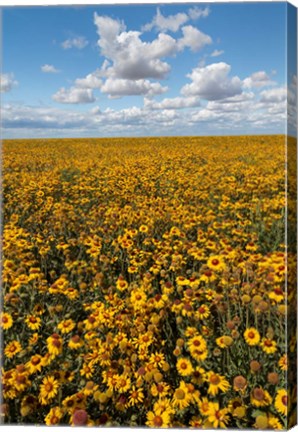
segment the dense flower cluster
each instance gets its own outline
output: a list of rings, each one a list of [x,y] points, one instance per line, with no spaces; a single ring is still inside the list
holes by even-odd
[[[287,391],[286,378],[288,360],[285,333],[285,319],[291,294],[284,291],[287,263],[294,259],[285,247],[285,187],[284,136],[268,137],[113,139],[10,141],[4,143],[3,175],[4,179],[3,280],[3,309],[0,322],[4,338],[2,380],[3,401],[1,415],[6,423],[63,424],[78,426],[123,426],[281,429],[287,427],[287,416],[293,395]]]

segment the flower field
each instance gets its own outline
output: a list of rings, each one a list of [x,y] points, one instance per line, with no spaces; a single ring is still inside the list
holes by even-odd
[[[284,429],[288,427],[288,413],[295,394],[287,389],[288,357],[286,327],[287,307],[295,292],[284,292],[287,264],[295,261],[295,256],[285,250],[285,136],[242,137],[197,137],[120,139],[6,140],[3,146],[3,215],[2,310],[0,322],[3,342],[2,357],[2,393],[1,418],[4,423],[88,426],[110,426]],[[289,347],[295,349],[293,338]]]

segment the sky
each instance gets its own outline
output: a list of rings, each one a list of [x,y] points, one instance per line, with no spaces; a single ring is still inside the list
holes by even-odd
[[[296,85],[296,61],[287,67],[287,26],[293,15],[286,2],[226,3],[182,3],[97,5],[29,6],[2,7],[2,55],[1,90],[2,138],[134,136],[184,135],[229,135],[286,133],[286,114],[287,90],[294,92]],[[288,99],[293,106],[295,99],[293,94]]]

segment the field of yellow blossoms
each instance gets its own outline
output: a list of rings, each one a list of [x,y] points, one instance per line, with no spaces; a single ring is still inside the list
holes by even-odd
[[[295,293],[285,291],[286,268],[295,258],[285,247],[285,136],[280,136],[244,137],[104,139],[5,140],[3,146],[3,218],[2,309],[0,322],[3,342],[2,353],[2,393],[1,418],[4,423],[88,426],[107,426],[284,429],[288,427],[288,412],[295,401],[294,392],[287,389],[288,358],[286,325],[287,307]],[[289,342],[293,352],[295,343],[293,337]]]

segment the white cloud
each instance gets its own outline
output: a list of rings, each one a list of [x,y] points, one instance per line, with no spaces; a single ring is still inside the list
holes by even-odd
[[[151,22],[151,23],[145,25],[142,29],[144,31],[149,31],[155,28],[160,31],[166,31],[168,30],[173,32],[177,32],[181,26],[182,25],[188,21],[189,19],[188,15],[185,13],[179,13],[175,15],[170,15],[166,17],[162,15],[159,8],[157,8],[157,10],[156,14]]]
[[[199,30],[195,27],[194,27],[190,25],[182,27],[182,29],[183,37],[178,40],[178,45],[179,49],[183,49],[188,46],[191,50],[195,52],[201,50],[204,46],[212,43],[212,41],[211,37],[205,34]]]
[[[174,15],[165,16],[161,14],[160,8],[157,8],[156,14],[151,22],[142,27],[142,31],[149,31],[153,29],[164,32],[170,31],[173,32],[177,32],[183,24],[187,23],[190,20],[196,20],[202,17],[207,17],[210,12],[209,6],[202,9],[196,6],[188,10],[188,13],[178,13]]]
[[[166,92],[168,89],[168,87],[162,87],[160,83],[153,83],[148,80],[141,79],[139,80],[115,79],[108,78],[105,82],[101,89],[102,93],[107,93],[111,97],[120,97],[126,95],[143,95],[152,96],[160,94]]]
[[[159,33],[152,41],[145,41],[141,40],[142,33],[138,31],[127,31],[124,22],[105,16],[101,16],[95,13],[94,20],[99,38],[97,42],[101,53],[105,60],[100,70],[102,80],[106,80],[101,87],[102,91],[113,97],[117,97],[134,94],[139,94],[150,96],[164,92],[164,88],[158,83],[153,83],[147,80],[156,80],[165,79],[170,72],[171,68],[169,64],[165,59],[175,55],[187,47],[195,52],[212,42],[211,38],[194,27],[190,26],[182,26],[183,37],[177,39],[163,32]],[[164,18],[158,8],[154,22],[163,27],[164,31],[170,28],[175,29],[188,19],[186,14],[179,14]]]
[[[211,54],[211,57],[217,57],[223,54],[224,52],[223,50],[219,50],[215,49]]]
[[[173,98],[166,98],[159,102],[146,98],[144,100],[144,107],[148,109],[159,110],[180,109],[200,106],[200,101],[198,97],[177,97]]]
[[[162,79],[170,72],[170,65],[161,59],[175,55],[178,51],[188,47],[195,51],[199,50],[205,45],[211,43],[211,38],[192,26],[186,26],[182,27],[183,37],[177,40],[170,36],[164,33],[160,33],[157,38],[150,42],[145,42],[141,40],[141,33],[136,31],[125,31],[125,27],[123,23],[106,17],[95,14],[94,19],[99,37],[98,44],[101,50],[101,54],[111,61],[111,65],[105,69],[106,74],[110,77],[135,80],[149,78]]]
[[[282,102],[286,101],[287,95],[287,89],[284,87],[278,87],[280,88],[276,88],[262,91],[260,94],[261,98],[260,101],[264,103],[273,103]]]
[[[206,106],[199,107],[199,98],[185,97],[167,98],[160,102],[145,98],[143,107],[134,106],[117,110],[110,108],[102,110],[99,105],[83,112],[75,110],[42,106],[29,106],[9,104],[1,106],[4,134],[17,137],[30,136],[65,136],[70,135],[70,130],[72,136],[93,136],[171,135],[187,134],[191,135],[228,133],[232,130],[241,133],[274,132],[278,133],[285,128],[287,122],[285,104],[281,102],[275,102],[267,103],[258,101],[259,95],[252,92],[245,92],[222,100],[208,102]]]
[[[102,84],[102,78],[101,80],[102,73],[98,68],[97,70],[89,74],[85,77],[83,78],[79,78],[75,80],[75,86],[80,88],[91,89],[97,89],[101,88]]]
[[[13,87],[17,85],[18,83],[14,78],[14,74],[12,73],[8,73],[4,74],[0,74],[0,89],[1,93],[5,93],[11,91]]]
[[[156,39],[151,42],[143,42],[140,38],[141,33],[136,31],[130,31],[126,32],[124,24],[109,17],[100,16],[95,14],[94,19],[99,37],[98,44],[101,50],[101,54],[111,61],[111,65],[105,68],[105,72],[107,76],[116,78],[136,80],[150,78],[164,78],[170,70],[169,64],[161,60],[162,57],[173,55],[177,50],[176,41],[168,35],[161,33]]]
[[[57,102],[67,104],[82,104],[91,103],[95,101],[95,98],[91,89],[71,87],[70,89],[65,89],[63,86],[62,88],[58,90],[58,92],[53,95],[52,98]]]
[[[186,76],[192,80],[191,84],[187,84],[182,88],[181,93],[186,96],[199,96],[202,98],[209,100],[218,100],[234,96],[242,93],[242,83],[239,77],[235,76],[231,78],[228,76],[232,67],[225,63],[221,62],[208,65],[204,67],[198,67],[193,69],[191,73]]]
[[[88,121],[88,117],[84,114],[58,109],[51,107],[41,107],[10,104],[6,104],[1,108],[4,127],[8,129],[12,128],[21,129],[26,128],[35,129],[39,128],[47,131],[50,129],[67,129],[86,126],[87,128],[89,126]]]
[[[243,82],[244,88],[250,88],[254,87],[258,88],[275,84],[274,81],[270,80],[270,78],[265,71],[259,71],[254,73],[249,77],[244,79]]]
[[[190,9],[189,8],[188,14],[191,20],[196,20],[200,18],[206,18],[210,13],[210,9],[208,6],[203,9],[200,8],[196,6]]]
[[[45,73],[57,73],[60,71],[57,69],[52,65],[44,64],[46,65],[41,66],[41,71]]]
[[[245,112],[245,110],[249,111],[253,106],[256,103],[255,98],[255,94],[252,92],[244,92],[244,93],[236,95],[232,97],[226,98],[221,100],[211,101],[208,102],[206,108],[211,111],[219,113],[238,112]]]
[[[69,49],[73,48],[82,49],[86,47],[89,43],[85,37],[83,36],[77,36],[79,37],[70,38],[61,43],[62,48],[65,49]]]

